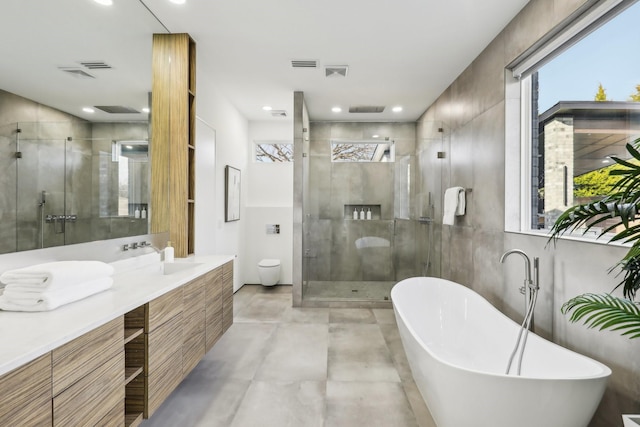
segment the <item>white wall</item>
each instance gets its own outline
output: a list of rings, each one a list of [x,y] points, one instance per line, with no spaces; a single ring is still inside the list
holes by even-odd
[[[237,256],[234,265],[234,292],[245,283],[244,275],[247,270],[247,260],[242,250],[247,221],[245,210],[248,182],[246,178],[248,158],[247,148],[248,132],[248,122],[228,100],[215,88],[215,83],[206,78],[206,70],[198,66],[197,73],[198,78],[196,113],[198,117],[196,139],[196,221],[195,254],[232,254]],[[239,221],[224,223],[224,175],[225,165],[229,165],[241,170],[241,209]]]
[[[281,284],[292,284],[293,224],[293,163],[259,163],[253,161],[253,141],[293,141],[293,125],[291,121],[273,121],[265,122],[251,121],[249,125],[247,144],[248,160],[247,174],[248,192],[246,202],[246,231],[244,249],[247,265],[244,277],[244,283],[259,283],[257,265],[260,260],[266,258],[276,258],[281,260]],[[266,234],[266,224],[280,224],[280,235]]]

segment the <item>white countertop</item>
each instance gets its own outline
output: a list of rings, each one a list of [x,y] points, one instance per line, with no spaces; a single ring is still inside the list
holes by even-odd
[[[125,261],[113,263],[115,270],[113,288],[47,312],[18,312],[0,311],[0,375],[8,372],[144,304],[178,287],[203,274],[233,260],[234,256],[194,256],[183,259],[176,259],[176,263],[192,263],[194,267],[182,269],[171,274],[162,275],[158,256],[151,254]]]

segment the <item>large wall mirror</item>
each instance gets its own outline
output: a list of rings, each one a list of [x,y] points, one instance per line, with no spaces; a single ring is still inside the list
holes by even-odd
[[[21,0],[3,5],[0,15],[0,34],[4,41],[0,46],[0,162],[2,168],[0,198],[0,253],[5,253],[144,234],[149,231],[150,205],[150,173],[149,150],[153,150],[149,132],[149,115],[151,80],[152,34],[168,32],[139,0],[115,1],[109,7],[92,0]]]

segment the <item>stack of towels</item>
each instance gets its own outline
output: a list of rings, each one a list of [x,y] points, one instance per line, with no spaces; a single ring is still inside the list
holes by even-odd
[[[0,309],[10,311],[45,311],[52,310],[62,305],[70,303],[108,289],[112,286],[114,269],[111,265],[97,261],[60,261],[36,265],[24,268],[7,271],[0,275],[0,284],[5,285],[4,291],[0,297]]]

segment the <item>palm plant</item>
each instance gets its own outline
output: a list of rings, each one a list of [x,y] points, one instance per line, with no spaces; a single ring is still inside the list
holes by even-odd
[[[633,160],[627,161],[613,156],[612,160],[622,167],[609,171],[610,175],[617,177],[610,194],[600,200],[572,207],[559,216],[552,227],[549,241],[556,241],[562,234],[580,229],[585,233],[607,221],[606,225],[599,234],[598,239],[622,226],[622,230],[613,235],[609,242],[631,243],[631,247],[622,259],[608,271],[620,270],[618,275],[623,275],[622,279],[613,289],[622,287],[624,299],[608,294],[585,294],[575,297],[563,304],[561,310],[563,314],[571,313],[570,321],[575,322],[582,320],[588,327],[618,331],[630,338],[640,337],[640,306],[634,300],[637,292],[640,288],[640,224],[633,224],[640,210],[640,137],[632,143],[627,143],[626,148]]]

